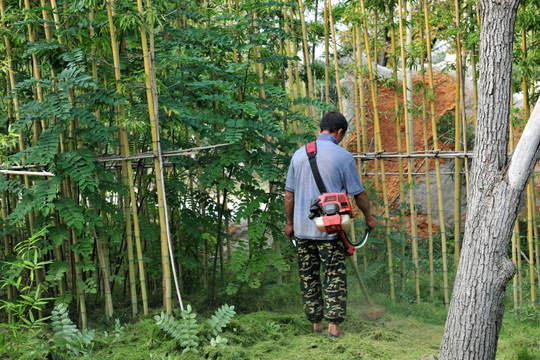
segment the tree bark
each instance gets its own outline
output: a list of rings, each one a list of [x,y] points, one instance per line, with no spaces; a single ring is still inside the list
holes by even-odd
[[[495,359],[498,338],[502,322],[504,310],[503,300],[507,284],[515,272],[515,267],[508,256],[508,248],[521,197],[535,165],[540,141],[540,107],[538,103],[512,157],[507,157],[509,134],[513,41],[515,22],[519,0],[478,0],[481,20],[481,42],[478,119],[473,162],[471,172],[471,188],[461,256],[440,351],[440,359]]]

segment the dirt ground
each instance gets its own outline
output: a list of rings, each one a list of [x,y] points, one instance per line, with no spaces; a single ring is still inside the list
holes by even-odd
[[[398,148],[398,140],[395,111],[396,93],[394,88],[381,86],[378,90],[378,109],[382,147],[385,153],[405,153],[406,143],[405,132],[406,128],[402,118],[404,114],[400,114],[401,152]],[[455,109],[455,81],[453,76],[448,75],[437,72],[434,76],[435,108],[435,114],[437,119]],[[427,150],[433,150],[433,136],[431,118],[427,112],[425,124],[421,112],[414,117],[414,151],[422,151],[426,150],[425,139],[427,139]],[[374,129],[374,117],[373,102],[370,95],[369,84],[366,84],[366,93],[367,135],[368,152],[375,152]],[[389,203],[399,195],[399,177],[395,175],[387,175],[386,179]],[[384,159],[385,173],[397,174],[399,167],[398,159]],[[418,227],[421,236],[427,232],[427,214],[418,213]],[[347,149],[353,153],[357,153],[357,145],[356,132],[353,132],[347,140]],[[415,159],[415,172],[425,172],[425,163],[423,159]],[[417,106],[423,103],[421,91],[414,91],[413,102]],[[413,88],[418,89],[422,78],[418,76],[413,79]],[[367,172],[374,173],[374,161],[368,161],[369,167]],[[439,149],[444,150],[453,150],[453,149],[439,142]],[[401,106],[403,103],[403,94],[398,92],[397,97]],[[407,160],[402,161],[405,176],[407,173]],[[433,162],[431,162],[431,170],[434,171]],[[378,193],[382,200],[382,190]],[[434,231],[438,230],[434,224]],[[397,200],[392,206],[397,205]],[[428,79],[426,75],[426,85]],[[427,108],[429,109],[429,102]]]

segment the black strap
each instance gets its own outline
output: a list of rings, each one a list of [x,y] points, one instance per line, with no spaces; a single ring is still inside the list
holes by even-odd
[[[312,171],[315,181],[319,190],[323,194],[327,192],[327,191],[319,171],[316,160],[316,154],[317,152],[316,141],[306,144],[306,151]]]

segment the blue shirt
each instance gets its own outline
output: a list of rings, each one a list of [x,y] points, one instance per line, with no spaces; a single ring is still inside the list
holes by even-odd
[[[308,218],[311,200],[321,195],[316,183],[310,165],[304,145],[293,154],[287,176],[285,189],[294,193],[294,215],[293,224],[295,236],[302,239],[323,240],[334,239],[337,235],[329,235],[318,230],[313,221]],[[328,192],[345,193],[351,196],[357,195],[364,191],[353,156],[346,150],[339,146],[335,137],[327,133],[321,133],[316,142],[317,146],[317,152],[316,159],[320,174]]]

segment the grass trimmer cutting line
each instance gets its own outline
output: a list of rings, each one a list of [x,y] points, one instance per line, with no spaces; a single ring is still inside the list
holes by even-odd
[[[377,306],[372,303],[368,293],[365,285],[361,277],[357,264],[356,257],[350,257],[352,266],[354,271],[360,287],[366,300],[366,305],[369,309],[365,311],[361,312],[362,317],[368,320],[375,320],[379,319],[383,317],[385,313],[385,309],[383,307]],[[368,226],[367,226],[363,240],[359,244],[355,246],[353,245],[355,250],[359,249],[366,244],[371,230]]]

